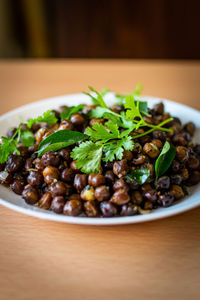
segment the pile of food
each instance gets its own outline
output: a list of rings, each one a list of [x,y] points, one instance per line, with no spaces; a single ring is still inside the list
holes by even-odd
[[[85,93],[92,99],[92,105],[63,106],[56,110],[47,111],[42,115],[19,124],[17,128],[9,129],[6,137],[1,137],[0,152],[0,183],[9,187],[17,194],[22,196],[26,203],[67,216],[94,217],[105,217],[128,216],[148,213],[160,207],[167,207],[187,195],[187,186],[198,184],[200,180],[200,145],[193,144],[192,140],[195,130],[195,126],[192,122],[182,125],[179,119],[164,111],[164,103],[158,103],[152,109],[148,108],[147,102],[138,100],[141,89],[140,84],[130,95],[121,95],[115,94],[116,102],[112,107],[108,107],[104,99],[107,90],[98,92],[89,86],[91,93]]]

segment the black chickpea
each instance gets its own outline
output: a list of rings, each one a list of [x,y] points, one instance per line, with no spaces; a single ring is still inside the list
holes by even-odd
[[[151,202],[155,202],[157,199],[157,194],[156,190],[152,189],[153,190],[146,191],[143,195],[143,197]]]
[[[107,170],[109,171],[106,171],[105,176],[106,181],[108,184],[112,184],[114,182],[115,178],[114,174],[111,170]]]
[[[181,170],[181,174],[182,178],[184,181],[188,179],[189,178],[189,174],[188,169],[184,168],[182,169]]]
[[[81,200],[80,194],[72,194],[69,196],[69,200]]]
[[[104,185],[100,186],[95,189],[95,194],[94,194],[96,199],[101,202],[101,201],[105,201],[109,199],[110,198],[110,194],[109,187]]]
[[[126,204],[122,205],[120,215],[123,216],[132,216],[137,214],[138,212],[138,207],[135,205],[131,203]]]
[[[28,172],[29,172],[30,169],[33,169],[33,162],[34,158],[28,158],[27,160],[26,158],[25,167],[25,171]]]
[[[59,214],[63,213],[64,205],[65,205],[65,201],[63,196],[57,196],[53,198],[50,208],[52,210],[56,213]]]
[[[145,201],[144,204],[144,210],[152,210],[153,208],[153,203],[150,201]]]
[[[74,127],[71,121],[67,120],[63,120],[60,125],[59,128],[59,130],[72,130],[70,131],[74,130]]]
[[[40,170],[38,171],[42,171],[45,167],[43,164],[41,159],[40,158],[36,158],[35,160],[34,158],[33,164],[35,169]]]
[[[104,176],[100,174],[90,174],[88,178],[88,184],[94,187],[95,187],[105,184],[106,181]]]
[[[158,202],[161,206],[166,207],[168,207],[174,202],[174,198],[173,194],[169,193],[164,193],[166,194],[161,194],[159,197]]]
[[[117,213],[117,209],[113,204],[108,201],[105,201],[100,203],[100,208],[101,212],[104,217],[112,217],[116,215]]]
[[[28,204],[33,205],[37,203],[39,199],[39,194],[36,188],[31,186],[29,186],[23,190],[22,196],[26,202]]]
[[[96,205],[94,201],[86,201],[84,204],[84,208],[85,212],[88,217],[96,217],[98,214],[98,210]]]
[[[120,178],[125,175],[126,175],[128,171],[128,167],[127,160],[124,159],[120,161],[116,161],[113,166],[113,173]]]
[[[85,122],[85,120],[82,115],[81,115],[77,113],[78,114],[73,114],[70,119],[73,125],[75,126],[79,126],[84,124]]]
[[[138,165],[145,163],[147,161],[147,157],[143,154],[139,154],[136,159],[135,157],[133,160],[133,164]]]
[[[43,165],[46,166],[50,166],[48,165],[54,166],[55,166],[55,167],[59,165],[60,161],[60,158],[57,152],[50,151],[46,153],[42,156],[41,160]]]
[[[38,205],[41,209],[42,208],[46,210],[50,210],[49,209],[51,205],[52,199],[51,193],[47,192],[44,194],[43,194],[38,203]]]
[[[78,172],[80,172],[80,168],[79,170],[76,165],[77,163],[75,159],[74,162],[73,160],[70,164],[70,167],[73,171]]]
[[[15,133],[17,129],[18,128],[15,127],[11,128],[8,130],[6,135],[8,136],[6,137],[12,138]]]
[[[85,187],[87,185],[88,177],[86,174],[76,174],[74,180],[74,186],[78,192],[81,192]]]
[[[129,185],[121,178],[117,180],[116,180],[113,186],[113,190],[116,191],[120,189],[124,189],[127,193],[129,190]]]
[[[188,160],[189,156],[188,149],[185,147],[181,146],[177,146],[176,149],[176,155],[177,159],[181,162]]]
[[[163,144],[161,140],[157,139],[153,139],[152,141],[152,145],[153,144],[159,148],[159,149],[163,147]]]
[[[61,176],[61,180],[67,183],[72,183],[74,179],[75,175],[75,173],[72,169],[68,168],[66,168],[62,171]]]
[[[98,118],[94,118],[92,119],[91,119],[89,123],[90,127],[92,127],[92,125],[96,123],[103,124],[104,123],[104,119]]]
[[[188,132],[191,136],[193,136],[195,131],[195,127],[194,123],[190,122],[189,122],[185,124],[183,128],[184,128],[184,130]]]
[[[66,149],[63,149],[58,152],[62,159],[68,162],[70,162],[70,150]]]
[[[43,182],[43,175],[38,171],[30,171],[30,172],[27,178],[27,182],[32,186],[41,186]]]
[[[10,155],[8,158],[8,159],[6,163],[6,168],[7,172],[12,173],[12,172],[16,172],[22,168],[23,164],[23,162],[24,162],[22,157],[17,155]]]
[[[120,189],[116,191],[111,198],[111,200],[110,201],[115,204],[118,205],[122,205],[128,203],[130,201],[130,197],[128,193],[123,189]]]
[[[133,191],[132,196],[131,194],[131,198],[132,202],[136,204],[137,205],[141,205],[143,201],[143,197],[141,193],[138,191]]]
[[[171,184],[180,185],[182,183],[183,179],[183,177],[181,175],[177,174],[173,175],[172,174],[170,178]]]
[[[43,175],[45,183],[50,184],[58,180],[59,176],[59,172],[57,168],[52,166],[47,166],[43,171]]]
[[[126,161],[131,161],[133,158],[133,153],[131,151],[125,150],[124,149],[123,158],[124,159],[128,160]]]
[[[65,196],[67,192],[67,188],[65,184],[63,182],[57,181],[59,182],[53,182],[50,186],[50,191],[53,197],[60,196]]]
[[[178,200],[184,197],[184,193],[182,188],[180,186],[176,185],[172,185],[170,189],[170,193],[173,195],[176,200]]]
[[[187,182],[185,183],[190,186],[191,185],[195,185],[199,183],[200,181],[200,172],[198,171],[193,171],[188,178]]]
[[[159,154],[160,153],[159,149],[155,144],[151,143],[146,143],[143,147],[143,151],[150,157],[152,158],[156,158]]]
[[[156,189],[161,190],[165,190],[169,189],[170,185],[170,180],[169,176],[163,176],[159,178],[155,183]]]
[[[159,103],[154,106],[154,110],[156,114],[162,115],[164,112],[164,106],[162,102],[160,103]]]
[[[76,199],[72,199],[72,200],[67,201],[64,207],[63,212],[65,215],[72,216],[77,216],[81,214],[82,212],[82,202],[80,200]]]
[[[25,183],[24,185],[24,181],[19,179],[15,179],[11,185],[10,186],[11,188],[16,194],[21,195],[24,189]]]
[[[198,169],[200,165],[200,161],[197,157],[193,155],[194,156],[190,156],[187,161],[187,165],[189,169],[193,170],[197,170]]]

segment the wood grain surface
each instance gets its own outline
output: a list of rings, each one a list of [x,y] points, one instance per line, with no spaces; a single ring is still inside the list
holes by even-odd
[[[191,211],[174,217],[153,222],[132,225],[109,227],[81,226],[55,223],[41,220],[14,212],[1,206],[0,215],[0,299],[4,300],[51,299],[67,299],[71,300],[84,298],[85,300],[112,299],[200,299],[200,208]],[[117,91],[131,91],[138,81],[142,82],[144,87],[144,94],[169,98],[200,109],[200,62],[167,61],[78,61],[51,60],[47,61],[0,61],[0,85],[1,97],[0,114],[32,101],[61,94],[79,92],[86,89],[89,84],[99,88],[107,87]]]

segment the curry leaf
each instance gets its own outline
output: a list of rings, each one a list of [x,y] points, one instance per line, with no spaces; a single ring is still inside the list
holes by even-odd
[[[60,130],[52,134],[42,141],[39,146],[38,151],[38,155],[39,157],[43,155],[45,153],[52,150],[52,151],[56,151],[60,149],[64,148],[68,146],[76,143],[80,141],[84,140],[88,138],[88,136],[80,132],[67,130]]]
[[[156,178],[160,177],[162,175],[167,171],[171,164],[176,154],[176,151],[174,146],[167,141],[166,141],[159,156],[158,157],[155,164],[155,168]]]
[[[141,168],[143,169],[138,169],[132,170],[125,176],[124,177],[124,178],[129,180],[130,182],[134,182],[141,185],[145,183],[150,176],[150,169],[148,168]]]

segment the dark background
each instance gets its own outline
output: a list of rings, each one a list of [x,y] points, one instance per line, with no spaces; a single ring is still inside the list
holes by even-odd
[[[146,0],[142,1],[138,0],[83,0],[0,0],[0,57],[6,58],[13,57],[29,57],[88,58],[153,58],[196,59],[200,59],[200,1],[170,0]]]

